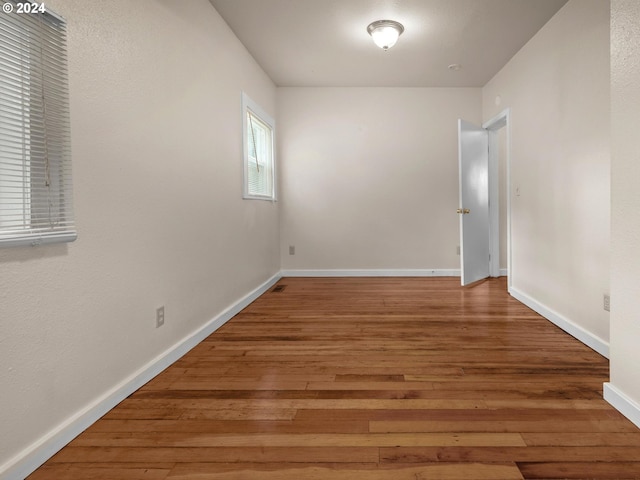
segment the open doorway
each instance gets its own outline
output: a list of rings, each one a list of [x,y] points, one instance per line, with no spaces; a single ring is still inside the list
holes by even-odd
[[[512,273],[511,269],[509,165],[510,136],[509,123],[509,110],[507,109],[480,127],[462,119],[458,120],[459,144],[459,207],[457,212],[460,216],[461,285],[465,286],[488,277],[507,276],[507,285],[510,290]]]
[[[502,112],[481,126],[488,131],[489,141],[489,212],[490,236],[490,273],[491,277],[507,276],[507,285],[510,290],[512,277],[511,264],[510,208],[509,156],[510,148],[510,138],[509,121],[510,111],[507,109]]]

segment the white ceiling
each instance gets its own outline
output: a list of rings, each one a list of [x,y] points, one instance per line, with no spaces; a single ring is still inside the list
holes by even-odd
[[[278,86],[325,86],[466,87],[480,87],[485,85],[530,38],[565,4],[567,0],[209,0],[264,70]],[[380,19],[397,20],[406,27],[396,46],[386,52],[376,47],[366,30],[367,24]],[[462,65],[462,70],[452,71],[446,67],[454,62]]]

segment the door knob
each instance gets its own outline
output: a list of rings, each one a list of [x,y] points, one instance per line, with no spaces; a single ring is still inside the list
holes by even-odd
[[[469,214],[470,212],[470,210],[468,209],[459,209],[461,208],[457,209],[457,213],[460,214]]]

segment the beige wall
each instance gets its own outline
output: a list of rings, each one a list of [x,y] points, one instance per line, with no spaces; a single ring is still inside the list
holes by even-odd
[[[551,313],[585,332],[587,336],[605,345],[609,338],[608,313],[603,310],[603,294],[609,293],[609,212],[610,204],[609,167],[609,2],[598,0],[571,0],[541,30],[483,89],[483,116],[486,121],[508,106],[511,110],[511,169],[512,287]],[[496,96],[501,96],[500,106],[496,105]]]
[[[638,130],[640,123],[640,88],[638,82],[640,75],[640,3],[635,0],[612,0],[611,5],[611,40],[612,152],[612,245],[611,280],[612,307],[611,312],[611,385],[635,403],[635,417],[637,425],[640,420],[640,276],[640,209],[640,190],[637,183],[640,178],[640,150],[638,146]]]
[[[455,213],[458,203],[457,119],[461,117],[479,124],[481,118],[481,98],[479,89],[395,88],[278,88],[282,269],[459,269],[459,258],[455,252],[459,243],[458,218]],[[288,254],[288,245],[296,245],[294,257]]]
[[[67,18],[75,201],[79,237],[75,244],[0,250],[0,449],[0,466],[96,399],[280,270],[277,204],[242,200],[241,89],[275,116],[275,87],[242,46],[207,0],[152,0],[88,2],[84,0],[50,0],[46,6]],[[166,306],[166,325],[155,330],[155,308]]]

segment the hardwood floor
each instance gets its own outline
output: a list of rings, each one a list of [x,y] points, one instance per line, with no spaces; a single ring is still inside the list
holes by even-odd
[[[507,295],[505,279],[494,279],[461,290],[458,278],[283,278],[278,284],[283,290],[268,292],[176,363],[107,414],[35,472],[29,479],[162,479],[369,480],[598,478],[603,479],[640,479],[640,431],[602,399],[602,383],[608,380],[608,361]]]

